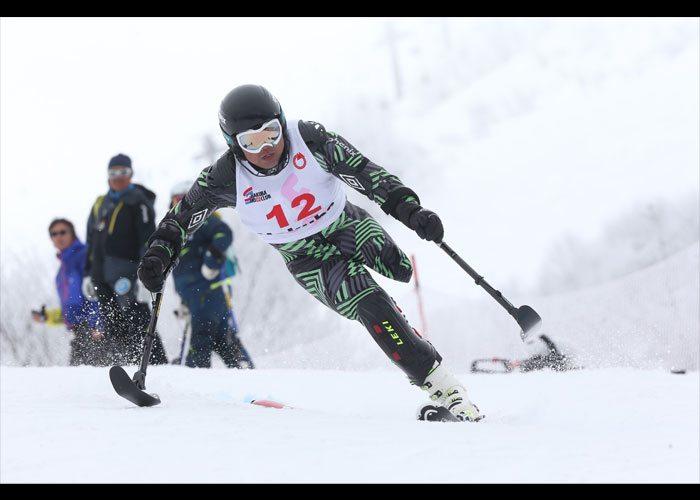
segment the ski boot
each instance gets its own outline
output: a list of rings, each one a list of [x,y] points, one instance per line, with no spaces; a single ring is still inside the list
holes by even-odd
[[[428,391],[430,398],[433,402],[422,405],[417,409],[417,420],[442,421],[463,421],[476,422],[486,417],[469,399],[466,391],[463,386],[441,363],[428,376],[423,383],[422,389]]]

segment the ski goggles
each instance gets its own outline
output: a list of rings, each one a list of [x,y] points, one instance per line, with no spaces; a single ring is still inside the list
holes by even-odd
[[[108,170],[108,174],[109,178],[126,177],[131,175],[132,173],[132,169],[128,167],[114,167],[116,168],[111,168]]]
[[[239,146],[245,151],[251,153],[257,153],[267,146],[274,146],[278,144],[282,136],[282,126],[278,117],[263,124],[260,128],[247,130],[236,135],[236,139]]]

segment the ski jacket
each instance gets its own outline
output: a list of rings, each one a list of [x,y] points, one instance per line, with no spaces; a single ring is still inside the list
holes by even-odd
[[[113,285],[118,278],[125,277],[135,281],[137,267],[146,248],[145,244],[155,229],[155,216],[154,203],[156,195],[150,190],[139,184],[131,184],[127,190],[117,193],[110,190],[107,194],[99,196],[94,203],[88,220],[86,237],[87,253],[85,271],[94,281]]]
[[[55,280],[63,317],[63,321],[67,327],[71,329],[84,321],[88,322],[91,327],[98,327],[100,323],[99,312],[97,302],[89,301],[85,298],[82,292],[82,284],[87,250],[86,246],[77,238],[68,248],[57,254],[61,264]]]
[[[200,228],[209,215],[218,209],[226,207],[236,208],[240,203],[248,203],[247,199],[240,200],[238,194],[245,191],[249,186],[237,186],[238,169],[244,168],[260,180],[253,194],[259,194],[262,203],[266,197],[266,179],[270,174],[237,157],[229,150],[211,165],[203,169],[197,180],[181,202],[166,214],[149,240],[149,246],[160,245],[169,252],[174,262],[191,234]],[[346,140],[338,134],[328,131],[318,122],[289,120],[287,134],[299,134],[305,147],[322,170],[319,175],[338,179],[378,204],[384,212],[396,217],[394,210],[402,200],[419,203],[418,197],[412,190],[402,184],[399,179],[368,159]],[[282,170],[276,169],[272,175],[278,175],[289,169],[295,169],[300,164],[294,152],[290,150],[287,163]],[[300,200],[295,208],[299,211],[306,209],[313,210],[315,206],[308,200]],[[270,206],[269,218],[276,218],[275,207]],[[335,189],[335,183],[325,183],[326,189]],[[327,225],[335,221],[331,218],[322,223]],[[324,227],[319,224],[317,231]]]
[[[212,280],[208,280],[201,274],[201,268],[204,263],[211,269],[222,268],[226,260],[226,252],[233,240],[232,231],[226,223],[222,221],[219,214],[215,214],[201,225],[198,231],[191,235],[188,241],[179,254],[179,263],[173,271],[173,276],[176,290],[183,301],[188,301],[193,297],[202,295],[219,288],[222,277],[218,276]]]

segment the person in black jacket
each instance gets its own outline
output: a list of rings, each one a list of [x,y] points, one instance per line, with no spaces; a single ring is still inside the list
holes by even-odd
[[[145,243],[155,229],[154,193],[143,186],[131,182],[133,171],[130,157],[119,154],[110,159],[108,166],[109,191],[104,195],[99,196],[93,205],[88,221],[86,237],[87,253],[83,291],[86,297],[98,301],[101,315],[103,319],[105,336],[116,346],[118,353],[113,363],[139,364],[141,358],[143,341],[150,318],[150,311],[148,293],[141,289],[137,279],[137,267],[146,248]],[[161,338],[157,336],[148,362],[156,364],[168,363]]]

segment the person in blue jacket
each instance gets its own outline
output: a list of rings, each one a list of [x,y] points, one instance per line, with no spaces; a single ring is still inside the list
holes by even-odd
[[[106,364],[106,345],[104,341],[100,315],[97,303],[86,299],[81,290],[86,256],[86,246],[77,238],[73,224],[65,219],[54,219],[49,226],[49,233],[52,243],[58,251],[57,256],[61,262],[55,281],[61,307],[47,310],[43,305],[40,311],[32,311],[32,316],[35,321],[45,323],[52,326],[64,325],[74,334],[71,344],[70,365],[95,365],[102,366]]]
[[[188,347],[183,349],[180,361],[189,367],[210,368],[212,352],[218,354],[228,368],[254,368],[253,364],[239,337],[232,309],[230,290],[227,283],[235,272],[235,267],[226,254],[233,241],[233,233],[229,226],[217,214],[213,215],[193,234],[181,251],[178,265],[173,270],[174,284],[183,304],[189,313],[189,323],[191,330]],[[171,210],[175,207],[191,186],[191,182],[184,182],[174,186],[171,192]],[[187,334],[182,345],[186,346]]]

